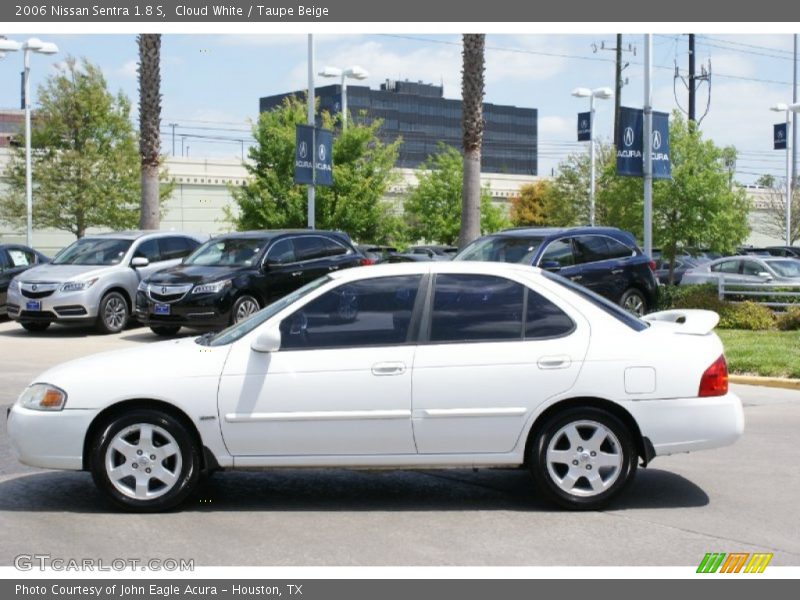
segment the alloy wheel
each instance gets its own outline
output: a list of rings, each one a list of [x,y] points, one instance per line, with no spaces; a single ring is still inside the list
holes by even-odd
[[[115,295],[108,299],[105,305],[103,316],[104,321],[108,329],[115,331],[121,329],[125,323],[127,311],[127,307],[124,300]]]
[[[258,303],[253,299],[249,297],[246,297],[239,302],[237,308],[235,316],[235,322],[238,322],[248,317],[258,311],[259,309]]]

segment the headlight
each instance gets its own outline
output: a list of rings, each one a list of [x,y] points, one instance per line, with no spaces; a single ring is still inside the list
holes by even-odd
[[[12,291],[19,292],[20,290],[20,282],[15,278],[10,281],[8,291]]]
[[[62,285],[60,291],[64,292],[68,292],[81,291],[85,290],[92,286],[99,278],[93,278],[88,280],[82,281],[74,281],[68,282]]]
[[[138,291],[146,292],[148,285],[143,279],[139,284],[137,288]]]
[[[223,290],[231,285],[231,280],[226,280],[218,282],[198,285],[193,288],[192,293],[196,294],[205,293],[212,294],[216,294],[222,292]]]
[[[63,409],[66,402],[67,396],[64,391],[54,386],[43,383],[37,383],[28,387],[19,397],[18,403],[21,407],[34,410],[51,411],[58,411]]]

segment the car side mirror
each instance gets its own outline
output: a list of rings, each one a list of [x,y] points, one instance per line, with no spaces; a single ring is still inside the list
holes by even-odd
[[[771,274],[767,272],[762,271],[762,272],[757,273],[757,276],[765,280],[766,281],[771,281],[773,278]]]
[[[553,272],[557,272],[561,269],[561,265],[555,261],[550,260],[548,261],[544,261],[539,265],[542,269]]]
[[[130,265],[133,268],[145,267],[149,265],[149,260],[145,257],[137,256],[132,259]]]
[[[255,337],[251,344],[251,348],[254,352],[267,353],[277,352],[280,348],[281,342],[281,332],[276,328],[268,328]]]

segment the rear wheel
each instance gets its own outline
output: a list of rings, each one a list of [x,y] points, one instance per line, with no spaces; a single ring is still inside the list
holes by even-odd
[[[176,335],[179,331],[181,327],[180,325],[163,325],[159,326],[150,326],[152,332],[159,336],[166,337],[170,337]]]
[[[121,293],[117,292],[109,292],[102,298],[100,303],[96,325],[98,332],[106,334],[118,333],[124,329],[129,319],[129,310],[127,301]]]
[[[643,294],[638,289],[631,288],[626,291],[620,300],[620,306],[629,312],[637,316],[643,316],[647,310],[647,303]]]
[[[46,321],[24,321],[19,323],[25,330],[32,332],[41,332],[46,330],[52,324]]]
[[[199,450],[190,433],[182,423],[171,415],[158,410],[141,409],[131,411],[110,421],[94,440],[90,455],[91,472],[96,485],[117,505],[129,511],[150,512],[168,510],[183,502],[197,487],[200,476],[200,455]]]
[[[529,461],[537,487],[549,500],[566,508],[580,510],[593,510],[603,507],[626,487],[635,475],[637,454],[632,435],[621,421],[606,411],[589,407],[567,409],[548,420],[537,432],[532,445]]]

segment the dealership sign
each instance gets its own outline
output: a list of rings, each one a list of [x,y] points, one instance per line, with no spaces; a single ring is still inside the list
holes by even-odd
[[[617,137],[620,141],[617,151],[617,175],[643,177],[643,110],[626,107],[620,107],[620,113]],[[671,169],[669,147],[669,122],[667,113],[653,112],[652,117],[653,129],[650,142],[653,170],[653,179],[671,179]]]
[[[583,112],[578,114],[577,129],[577,141],[591,141],[591,112]]]
[[[332,148],[333,136],[332,131],[307,125],[296,125],[295,165],[294,182],[299,184],[332,185]]]
[[[777,150],[787,149],[787,128],[786,123],[781,123],[773,125],[774,133],[773,137],[774,139],[774,149]]]

